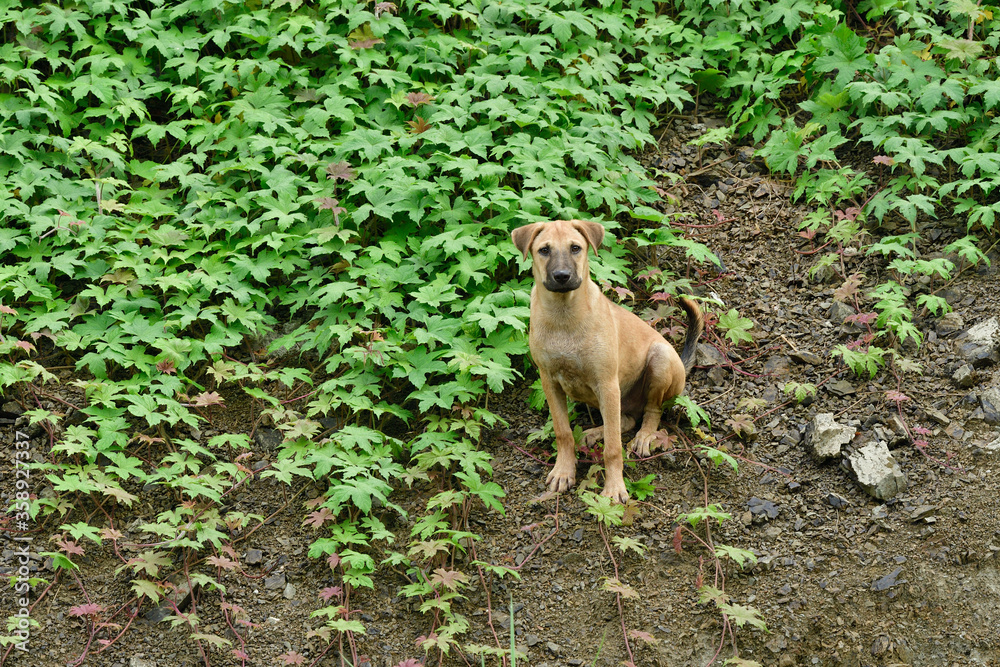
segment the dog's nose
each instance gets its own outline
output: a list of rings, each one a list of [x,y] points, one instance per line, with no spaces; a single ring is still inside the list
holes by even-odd
[[[564,284],[568,282],[571,276],[571,272],[567,270],[557,270],[552,272],[552,277],[557,283]]]

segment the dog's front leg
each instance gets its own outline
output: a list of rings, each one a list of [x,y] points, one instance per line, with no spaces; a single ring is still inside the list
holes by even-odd
[[[600,406],[604,429],[604,449],[605,485],[602,495],[614,499],[623,504],[628,501],[628,493],[624,483],[623,472],[623,455],[621,423],[621,392],[616,376],[612,376],[612,381],[601,384],[599,391]]]
[[[547,487],[550,492],[566,492],[572,489],[575,483],[576,465],[576,446],[569,420],[566,394],[560,385],[552,380],[546,372],[539,372],[544,393],[548,404],[556,438],[557,454],[555,465],[547,477]]]

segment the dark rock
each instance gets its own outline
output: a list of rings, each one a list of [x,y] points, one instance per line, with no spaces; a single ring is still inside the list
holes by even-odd
[[[760,499],[756,497],[752,497],[748,502],[750,512],[755,516],[771,519],[777,518],[779,514],[779,508],[772,501]]]
[[[849,382],[845,380],[840,380],[829,385],[828,384],[828,389],[833,395],[841,397],[851,395],[856,393],[857,389]]]
[[[701,343],[697,345],[696,360],[696,365],[700,367],[710,367],[720,365],[728,365],[730,361],[715,347],[705,343]]]
[[[927,418],[943,426],[947,426],[951,421],[948,417],[938,410],[932,407],[930,408],[926,408],[924,412]]]
[[[838,301],[834,301],[830,307],[828,314],[828,319],[837,326],[844,323],[847,317],[856,314],[856,310],[851,306],[845,303]]]
[[[250,565],[256,565],[261,563],[263,559],[263,555],[261,549],[248,549],[245,555],[245,562]]]
[[[959,356],[974,368],[979,369],[991,366],[1000,363],[1000,352],[991,346],[981,345],[971,342],[966,342],[961,345],[958,351]]]
[[[259,429],[254,435],[253,439],[259,450],[270,451],[277,449],[282,443],[284,438],[282,433],[276,429]]]
[[[873,582],[871,586],[871,590],[876,592],[883,591],[900,584],[906,583],[906,580],[897,580],[902,571],[902,568],[897,568],[889,574]]]
[[[831,493],[826,496],[825,500],[829,505],[835,509],[842,509],[846,508],[849,504],[847,500],[840,496],[836,494]]]
[[[967,364],[962,364],[952,375],[952,382],[957,386],[961,388],[970,388],[975,385],[976,380],[976,376],[975,372],[971,366]]]
[[[284,573],[279,572],[265,578],[264,581],[264,588],[267,590],[273,590],[284,589],[287,584]]]
[[[794,361],[801,364],[816,366],[821,365],[824,361],[824,359],[818,355],[811,352],[792,352],[789,356]]]

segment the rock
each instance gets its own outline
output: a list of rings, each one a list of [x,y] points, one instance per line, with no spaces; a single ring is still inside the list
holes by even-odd
[[[942,337],[951,335],[964,328],[964,322],[962,317],[956,312],[952,311],[943,315],[937,322],[936,327],[936,333]]]
[[[994,316],[969,328],[966,335],[966,341],[978,345],[989,346],[995,349],[1000,348],[1000,320]]]
[[[997,438],[983,446],[983,449],[988,452],[996,454],[1000,454],[1000,437]]]
[[[890,453],[885,442],[880,441],[861,448],[846,457],[844,461],[845,468],[853,474],[858,483],[867,493],[880,500],[889,500],[907,488],[907,479],[897,463]]]
[[[883,591],[900,584],[906,583],[906,580],[898,580],[898,576],[902,573],[902,568],[897,568],[890,573],[871,583],[871,591]]]
[[[779,508],[771,501],[761,499],[753,496],[748,502],[750,513],[755,516],[771,519],[777,518],[779,514]]]
[[[951,379],[954,384],[961,388],[970,388],[975,385],[976,380],[976,376],[975,372],[971,366],[967,364],[964,364],[954,372]]]
[[[282,433],[276,429],[259,429],[254,435],[253,439],[260,449],[264,451],[269,451],[277,449],[283,441],[284,437]]]
[[[790,354],[790,358],[797,363],[815,366],[821,365],[824,361],[824,359],[818,355],[811,352],[802,352],[798,351]]]
[[[553,642],[547,642],[546,647],[549,652],[553,655],[559,656],[561,650],[559,646]]]
[[[943,426],[950,424],[951,420],[941,412],[934,408],[930,407],[925,409],[925,414],[927,418]]]
[[[245,555],[245,562],[250,565],[256,565],[261,563],[263,559],[263,555],[261,549],[248,549]]]
[[[765,363],[763,368],[764,374],[781,377],[789,374],[790,359],[782,355],[773,355]]]
[[[696,360],[696,365],[702,367],[709,367],[721,365],[728,365],[729,363],[723,354],[714,346],[705,343],[701,343],[697,345]]]
[[[960,346],[958,353],[963,360],[972,365],[972,367],[978,369],[997,364],[1000,360],[1000,353],[994,348],[990,346],[979,345],[972,342],[966,342]]]
[[[849,503],[842,497],[836,494],[830,493],[824,499],[826,503],[835,509],[843,509],[847,507]]]
[[[979,395],[980,406],[982,411],[982,419],[988,424],[995,424],[1000,423],[1000,411],[997,410],[1000,408],[1000,389],[996,388],[990,388],[982,391]]]
[[[822,459],[828,459],[840,456],[842,446],[850,442],[855,434],[855,428],[839,424],[833,419],[832,413],[822,413],[816,415],[806,428],[805,441],[810,452],[816,457]]]
[[[830,307],[828,314],[828,319],[837,326],[844,323],[846,318],[852,315],[856,314],[856,310],[851,306],[845,303],[838,301],[834,301]]]
[[[857,390],[851,383],[845,380],[840,380],[829,385],[828,386],[828,390],[833,394],[840,397],[855,394]]]
[[[279,572],[264,579],[264,589],[271,590],[284,589],[286,585],[285,575]]]
[[[282,592],[284,598],[290,600],[294,599],[296,595],[296,587],[291,583],[287,583],[284,588],[283,593]]]
[[[130,658],[129,667],[157,667],[157,663],[155,661],[142,658],[138,656],[134,656]]]

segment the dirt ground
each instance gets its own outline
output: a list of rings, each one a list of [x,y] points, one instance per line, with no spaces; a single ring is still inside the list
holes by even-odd
[[[949,318],[917,317],[926,342],[903,352],[924,367],[921,375],[882,373],[873,381],[855,377],[830,351],[859,337],[832,296],[843,280],[813,281],[806,275],[824,238],[803,239],[795,227],[809,209],[790,200],[787,186],[768,179],[746,152],[686,146],[705,126],[686,118],[665,127],[659,149],[647,156],[692,238],[707,244],[723,262],[722,270],[690,268],[698,290],[753,321],[754,344],[735,347],[712,335],[705,339],[687,391],[712,417],[711,436],[728,436],[727,422],[748,411],[741,399],[760,399],[753,440],[726,439],[727,450],[740,456],[738,473],[694,459],[682,445],[625,471],[632,480],[654,473],[656,493],[640,504],[631,525],[613,528],[608,536],[631,537],[646,547],[643,555],[608,550],[595,521],[576,494],[541,501],[549,443],[525,444],[528,435],[544,426],[546,416],[527,407],[528,386],[509,390],[490,406],[510,423],[484,438],[495,469],[494,479],[506,492],[504,516],[477,506],[469,518],[478,560],[520,568],[521,579],[491,581],[488,598],[466,556],[454,565],[473,577],[468,599],[455,604],[470,622],[467,642],[508,646],[511,604],[517,645],[526,655],[518,665],[620,665],[630,657],[640,667],[706,666],[722,645],[722,659],[734,654],[713,604],[699,604],[697,585],[716,581],[710,554],[689,537],[675,550],[675,519],[704,502],[706,473],[709,500],[733,516],[711,530],[714,542],[753,551],[758,561],[744,570],[725,560],[725,590],[733,603],[758,610],[769,631],[745,626],[734,631],[740,657],[767,665],[929,666],[1000,665],[1000,458],[997,416],[979,396],[1000,384],[1000,370],[983,361],[966,380],[953,377],[966,362],[962,346],[966,329],[1000,313],[997,265],[967,269],[947,284],[932,285],[955,309]],[[324,643],[305,634],[322,623],[308,615],[322,605],[318,591],[337,584],[326,565],[305,555],[314,533],[301,525],[300,504],[279,512],[286,501],[280,486],[263,479],[235,498],[234,508],[274,517],[237,547],[244,573],[225,575],[225,602],[242,606],[252,624],[243,634],[248,665],[279,665],[278,655],[301,654],[304,664],[340,665],[337,646],[320,658]],[[358,639],[359,666],[388,667],[425,657],[416,641],[431,630],[431,617],[399,593],[407,578],[387,568],[377,574],[375,590],[356,590],[350,604],[368,633]],[[871,497],[836,460],[819,462],[805,447],[805,427],[820,412],[856,429],[849,451],[884,440],[907,480],[905,489],[887,501]],[[29,653],[11,652],[4,664],[47,667],[71,663],[86,650],[87,627],[68,610],[85,601],[73,580],[63,579],[36,608],[37,629]],[[184,667],[205,662],[181,630],[147,619],[148,602],[122,637],[101,653],[92,645],[84,665],[139,667]],[[89,597],[112,610],[130,600],[129,577],[111,549],[92,546],[79,560]],[[922,254],[928,258],[965,232],[963,221],[941,219],[924,223]],[[231,637],[220,613],[221,595],[202,595],[199,610],[205,632]],[[883,261],[848,253],[844,268],[865,274],[862,293],[883,277]],[[152,492],[138,502],[127,532],[152,517],[162,502]],[[430,491],[419,486],[393,499],[419,518]],[[815,399],[795,405],[782,390],[791,381],[817,385]],[[639,595],[618,610],[615,596],[603,588],[616,576]],[[16,567],[15,544],[6,533],[0,536],[0,567]],[[5,460],[13,460],[13,425],[0,423],[0,446]],[[452,652],[443,665],[497,665],[497,658],[467,659]],[[900,426],[928,429],[922,449],[900,434]],[[211,650],[211,665],[241,665],[226,650]],[[405,545],[410,526],[398,519],[388,525]],[[9,504],[13,478],[5,472],[0,482],[3,502]],[[43,535],[35,536],[33,552],[55,551]],[[0,598],[0,615],[13,613],[11,591]],[[684,273],[677,254],[655,259]],[[901,411],[886,392],[905,393]],[[578,480],[587,475],[588,463],[581,459]],[[45,577],[45,560],[31,561]],[[674,185],[667,173],[686,177]],[[130,608],[114,620],[124,624]]]

